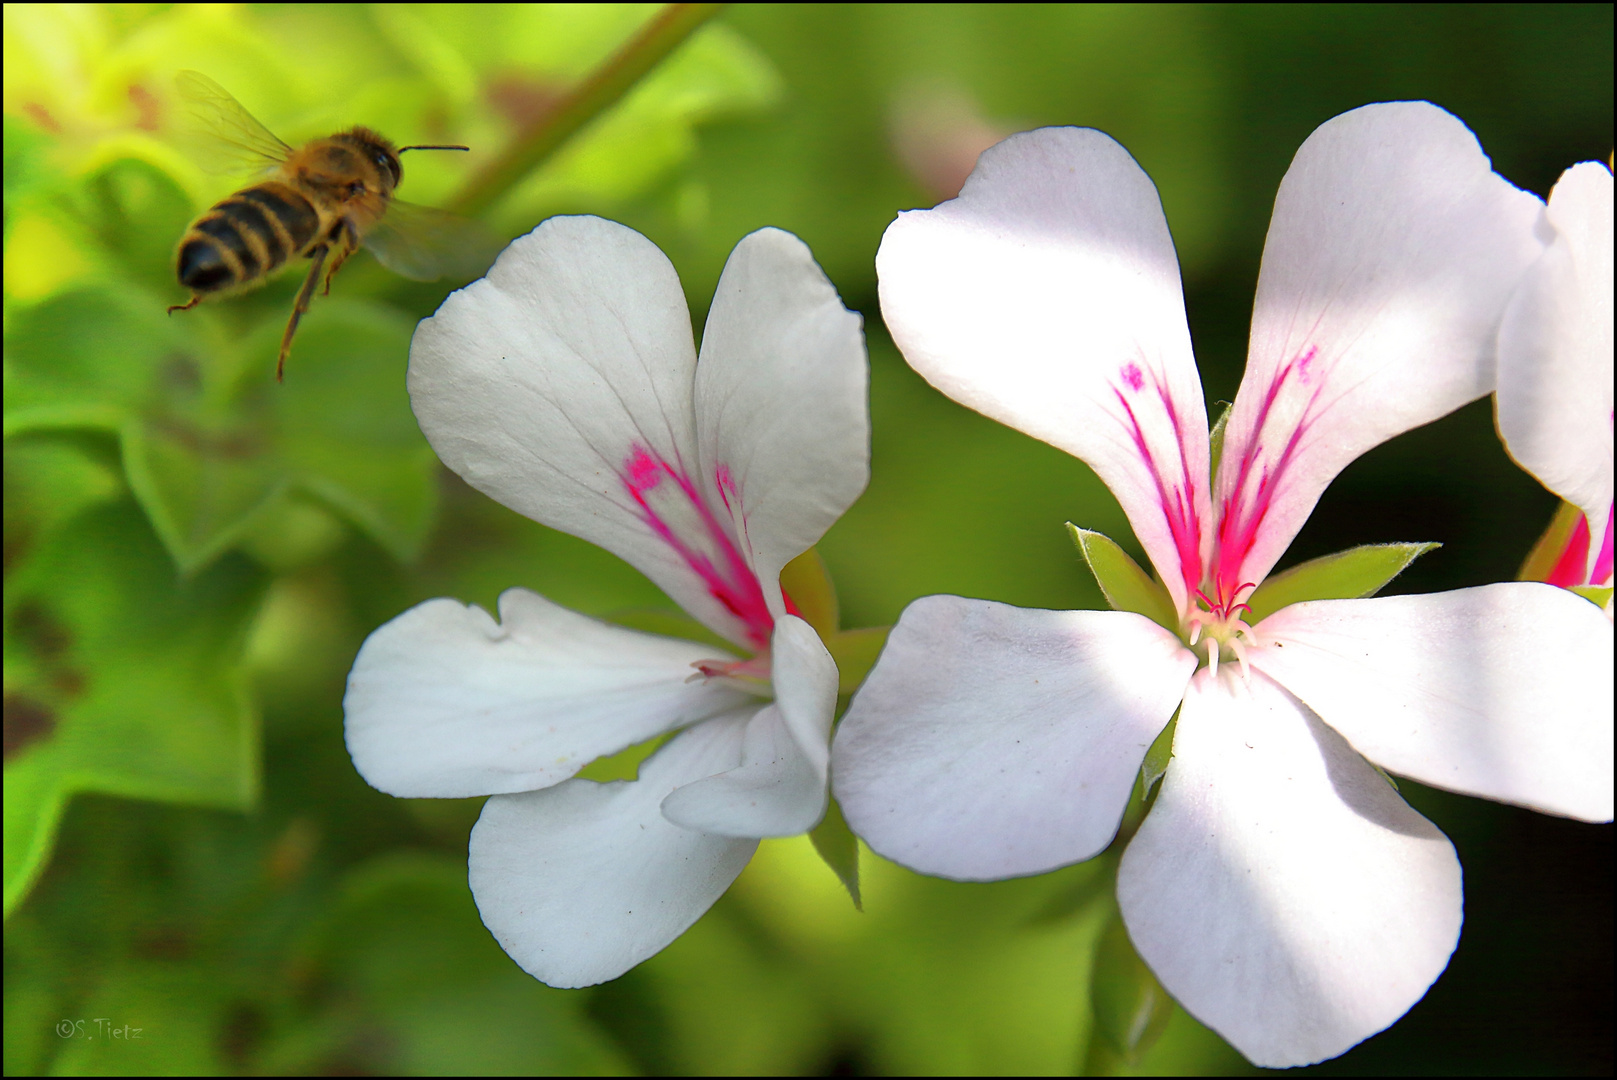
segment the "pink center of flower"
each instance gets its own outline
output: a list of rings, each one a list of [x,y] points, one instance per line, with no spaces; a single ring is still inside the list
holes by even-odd
[[[714,599],[744,624],[749,643],[760,651],[767,649],[774,623],[757,578],[728,531],[704,501],[696,485],[684,471],[642,446],[634,445],[619,474],[624,488],[639,508],[639,517],[702,581]],[[744,524],[737,487],[726,464],[716,467],[714,483],[732,520]],[[788,597],[788,611],[794,610]]]
[[[1215,675],[1223,651],[1227,648],[1240,665],[1244,677],[1249,674],[1245,646],[1254,639],[1253,628],[1243,619],[1242,612],[1250,613],[1250,605],[1240,600],[1247,590],[1255,588],[1255,583],[1246,581],[1227,594],[1220,592],[1215,598],[1198,589],[1196,593],[1198,606],[1184,621],[1188,632],[1187,643],[1192,647],[1205,638],[1209,666]]]

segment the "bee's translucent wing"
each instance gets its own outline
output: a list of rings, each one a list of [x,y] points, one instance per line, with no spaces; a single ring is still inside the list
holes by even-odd
[[[260,173],[273,169],[292,155],[293,149],[274,135],[216,82],[199,72],[187,70],[179,72],[175,81],[176,88],[185,105],[176,124],[176,132],[183,146],[209,172],[237,175]]]
[[[482,274],[491,264],[501,245],[481,224],[443,210],[392,200],[384,216],[365,233],[364,244],[386,268],[411,280],[430,281],[445,277],[468,280]]]

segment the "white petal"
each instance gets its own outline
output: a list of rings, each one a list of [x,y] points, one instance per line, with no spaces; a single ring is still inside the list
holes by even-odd
[[[1254,310],[1248,366],[1225,435],[1214,499],[1220,515],[1217,586],[1225,592],[1244,582],[1260,582],[1288,545],[1333,477],[1364,451],[1404,431],[1436,419],[1493,389],[1493,339],[1509,291],[1543,247],[1534,234],[1542,212],[1540,201],[1495,174],[1470,131],[1456,118],[1425,102],[1368,105],[1327,121],[1301,146],[1280,187],[1264,253]]]
[[[1506,583],[1437,594],[1308,602],[1285,608],[1261,622],[1248,660],[1296,695],[1368,758],[1387,769],[1434,786],[1591,821],[1611,821],[1613,814],[1613,626],[1598,608],[1574,594],[1538,583]]]
[[[1091,857],[1111,842],[1146,750],[1172,716],[1196,661],[1174,636],[1142,616],[1121,612],[1031,610],[950,596],[930,596],[911,603],[891,633],[881,657],[851,704],[833,739],[833,785],[848,823],[878,854],[925,873],[965,880],[987,880],[1037,873]]]
[[[1610,513],[1613,494],[1613,176],[1603,164],[1588,161],[1565,172],[1551,194],[1546,214],[1557,232],[1554,242],[1527,274],[1510,303],[1500,330],[1497,402],[1499,428],[1513,456],[1550,489],[1586,511],[1593,536],[1600,537]]]
[[[748,235],[734,249],[721,276],[704,332],[695,390],[701,480],[709,505],[725,509],[774,614],[784,614],[777,577],[785,564],[812,546],[865,489],[869,473],[868,367],[860,317],[846,309],[805,245],[793,235],[771,227]]]
[[[1047,128],[1012,136],[983,154],[960,196],[929,211],[904,212],[887,230],[876,258],[883,316],[906,360],[934,386],[963,404],[1074,454],[1091,466],[1119,499],[1144,547],[1182,609],[1200,581],[1210,528],[1206,413],[1188,334],[1176,256],[1154,185],[1128,153],[1110,137],[1090,129]]]
[[[1139,952],[1176,1000],[1260,1067],[1290,1067],[1333,1057],[1402,1017],[1443,971],[1457,941],[1462,919],[1461,871],[1451,844],[1336,734],[1261,673],[1246,683],[1227,665],[1215,680],[1204,670],[1191,682],[1175,733],[1174,754],[1155,804],[1122,857],[1117,895],[1127,928]]]
[[[675,270],[655,245],[629,228],[594,217],[556,217],[511,244],[485,278],[451,295],[435,315],[421,323],[412,341],[408,384],[414,411],[428,440],[445,463],[476,488],[534,520],[591,541],[627,560],[700,620],[732,641],[756,648],[767,642],[768,624],[760,591],[698,489],[693,389],[696,361],[687,307]]]
[[[772,679],[777,701],[759,711],[747,725],[740,767],[678,788],[661,804],[664,815],[684,828],[725,836],[744,837],[793,836],[811,829],[823,817],[827,801],[828,738],[836,704],[838,677],[836,665],[812,628],[800,618],[787,615],[777,621],[771,651]]]
[[[357,769],[370,785],[395,796],[454,798],[542,789],[570,777],[590,761],[666,731],[737,707],[749,698],[718,680],[688,681],[695,660],[727,659],[711,647],[627,630],[574,613],[524,589],[510,589],[500,596],[498,623],[483,609],[440,598],[418,605],[371,633],[355,659],[344,700],[346,742]]]
[[[709,721],[679,735],[641,765],[638,781],[601,784],[575,778],[547,790],[490,797],[470,838],[469,882],[482,919],[507,953],[526,971],[553,987],[582,987],[615,978],[668,945],[703,914],[747,865],[757,841],[712,836],[679,828],[663,818],[658,806],[673,787],[737,763],[748,712]]]

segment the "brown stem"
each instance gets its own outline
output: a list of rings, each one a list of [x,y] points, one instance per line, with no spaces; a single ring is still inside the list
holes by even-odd
[[[643,77],[725,5],[717,3],[670,3],[641,29],[641,31],[554,106],[536,118],[519,133],[504,153],[474,177],[449,208],[468,217],[488,208],[585,125],[616,103]]]

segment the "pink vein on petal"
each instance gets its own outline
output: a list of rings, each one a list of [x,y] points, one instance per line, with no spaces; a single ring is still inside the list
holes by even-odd
[[[1262,435],[1274,405],[1289,376],[1295,374],[1299,382],[1308,383],[1319,348],[1311,345],[1280,368],[1269,385],[1252,428],[1252,435],[1242,454],[1236,479],[1218,514],[1217,549],[1214,555],[1214,586],[1218,596],[1232,595],[1238,589],[1243,565],[1270,510],[1281,480],[1310,424],[1310,413],[1325,382],[1317,384],[1279,456],[1264,466],[1255,488],[1248,498],[1249,480],[1263,450]]]
[[[1614,565],[1613,508],[1608,506],[1608,516],[1603,540],[1590,575],[1590,585],[1604,585],[1609,583],[1613,577]]]
[[[1151,450],[1135,411],[1122,390],[1114,388],[1114,393],[1127,414],[1131,437],[1138,452],[1152,475],[1161,507],[1180,561],[1180,570],[1187,597],[1194,595],[1201,579],[1200,526],[1196,511],[1193,480],[1190,475],[1182,425],[1167,390],[1151,370],[1151,380],[1159,400],[1171,424],[1179,451],[1179,478],[1176,484],[1167,478]],[[1145,377],[1138,365],[1130,361],[1120,372],[1130,389],[1137,392],[1144,387]]]
[[[1612,511],[1609,507],[1603,540],[1595,558],[1593,569],[1589,569],[1589,551],[1591,536],[1586,516],[1579,514],[1558,559],[1544,579],[1546,583],[1564,588],[1588,585],[1605,585],[1613,575],[1613,524]]]
[[[714,598],[745,625],[749,641],[757,649],[767,649],[774,623],[755,574],[687,475],[644,447],[635,444],[619,475],[625,488],[640,510],[640,519],[698,575]],[[671,479],[696,516],[709,548],[717,552],[721,566],[708,553],[697,548],[671,526],[665,516],[652,507],[647,497],[667,479]],[[733,511],[729,498],[737,493],[727,466],[719,465],[715,478],[727,510]]]

